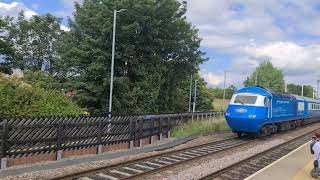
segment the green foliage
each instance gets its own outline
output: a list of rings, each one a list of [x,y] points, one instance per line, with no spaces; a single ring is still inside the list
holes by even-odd
[[[256,76],[257,78],[257,84],[260,86],[272,89],[276,91],[284,92],[284,84],[285,86],[284,77],[282,71],[274,67],[271,62],[267,61],[266,61],[262,63],[255,69],[257,70],[250,75],[252,76],[246,77],[248,78],[244,81],[244,85],[247,87],[248,86],[254,86],[255,84]],[[257,77],[256,75],[257,73]]]
[[[192,123],[184,124],[181,125],[174,128],[172,132],[173,137],[175,137],[179,138],[192,136],[197,135],[204,135],[209,133],[225,131],[230,130],[230,128],[223,117],[219,117],[221,118],[216,118],[208,120],[198,121],[193,121]]]
[[[214,94],[209,90],[211,89],[207,87],[207,83],[202,78],[198,77],[196,78],[198,79],[197,84],[198,88],[197,99],[196,111],[200,112],[204,112],[213,111],[213,107],[212,105],[215,98],[214,99]]]
[[[226,87],[225,95],[225,99],[231,99],[232,95],[237,91],[237,89],[234,85],[230,85],[227,89]],[[220,88],[212,88],[210,89],[213,94],[215,98],[222,99],[223,99],[223,97],[224,89]]]
[[[16,77],[0,74],[0,117],[14,117],[27,116],[31,117],[44,116],[68,116],[84,114],[83,113],[80,108],[75,105],[60,92],[55,91],[51,90],[45,90],[37,86],[32,86],[22,81]]]
[[[301,96],[302,94],[302,87],[301,85],[289,84],[287,86],[287,93],[292,94],[298,95]],[[313,87],[309,85],[304,85],[303,92],[304,90],[303,94],[305,97],[309,97],[312,98],[313,96]]]
[[[10,66],[27,70],[27,69],[35,71],[45,70],[53,74],[57,72],[58,67],[59,57],[57,53],[57,43],[60,39],[61,35],[63,32],[60,28],[60,19],[48,14],[41,16],[33,16],[28,21],[25,17],[23,12],[21,12],[18,17],[18,18],[10,22],[7,28],[9,34],[7,38],[10,40],[10,44],[14,45],[14,58],[9,62]]]
[[[11,20],[12,19],[8,17],[4,18],[0,17],[0,54],[2,57],[0,63],[0,72],[9,73],[11,73],[11,68],[10,63],[13,61],[14,51],[13,47],[9,40],[5,34],[7,33],[5,33],[8,27],[8,25]]]
[[[216,112],[226,111],[224,110],[226,110],[229,104],[230,100],[231,99],[225,99],[224,103],[223,104],[223,99],[221,99],[215,98],[213,104],[214,109],[212,109]]]
[[[57,89],[57,90],[62,88],[62,84],[57,80],[56,80],[54,76],[53,77],[50,73],[43,71],[33,71],[27,70],[22,73],[24,73],[23,80],[24,82],[33,86],[38,86],[47,90],[52,90]]]
[[[126,9],[128,10],[117,14],[116,48],[115,63],[113,106],[113,113],[149,113],[182,112],[188,110],[189,75],[197,72],[199,64],[205,61],[202,57],[203,53],[199,49],[201,40],[198,36],[198,30],[188,23],[184,15],[185,10],[177,0],[165,0],[161,1],[147,0],[104,0],[100,1],[84,0],[82,5],[76,4],[74,20],[70,20],[69,26],[72,30],[63,36],[63,41],[59,47],[63,63],[62,67],[64,76],[74,75],[66,83],[73,89],[77,89],[77,94],[75,98],[80,105],[95,113],[102,113],[107,111],[109,92],[113,18],[113,9]],[[199,105],[200,109],[208,109],[209,101],[198,99],[206,105]],[[208,96],[204,89],[199,92]]]

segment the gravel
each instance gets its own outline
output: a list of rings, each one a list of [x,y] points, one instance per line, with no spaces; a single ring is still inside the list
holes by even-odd
[[[180,165],[172,167],[168,170],[156,173],[143,177],[143,179],[159,179],[168,180],[166,179],[175,180],[183,180],[198,179],[218,170],[222,169],[232,164],[259,153],[276,146],[281,144],[296,137],[301,135],[303,133],[309,132],[316,129],[319,129],[320,125],[319,124],[315,124],[310,126],[306,127],[293,131],[288,132],[283,134],[279,134],[263,139],[259,139],[249,144],[235,148],[216,153],[196,160],[183,163]]]
[[[271,148],[272,147],[276,146],[284,142],[284,140],[276,140],[260,145],[256,146],[245,151],[233,153],[229,156],[218,159],[200,164],[197,166],[178,172],[178,174],[170,176],[163,178],[164,180],[168,179],[173,180],[180,180],[184,179],[188,180],[193,179],[198,179],[202,177],[210,174],[215,171],[219,170],[228,166],[236,162],[238,162],[244,159],[253,155]]]

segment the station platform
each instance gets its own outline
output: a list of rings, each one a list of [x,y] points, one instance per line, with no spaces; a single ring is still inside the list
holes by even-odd
[[[269,179],[278,180],[313,180],[315,179],[310,176],[310,172],[313,167],[313,163],[314,159],[313,155],[311,155],[310,150],[310,142],[308,142],[285,156],[279,159],[273,163],[257,172],[246,179],[247,180],[271,180]]]

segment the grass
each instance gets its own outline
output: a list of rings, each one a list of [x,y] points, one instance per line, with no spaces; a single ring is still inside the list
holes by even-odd
[[[195,135],[202,135],[214,132],[218,132],[223,131],[230,130],[229,126],[228,126],[224,117],[220,117],[218,118],[214,118],[209,120],[205,120],[201,121],[202,120],[190,122],[192,123],[183,124],[174,128],[172,132],[173,137],[179,138],[192,136]]]
[[[229,99],[225,99],[225,100],[224,104],[223,109],[222,108],[223,101],[224,100],[220,99],[215,98],[213,103],[213,107],[214,111],[221,111],[221,109],[224,111],[226,110],[228,105],[230,101]]]

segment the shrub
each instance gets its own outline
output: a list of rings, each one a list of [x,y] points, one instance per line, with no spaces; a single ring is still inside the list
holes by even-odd
[[[82,110],[74,104],[60,92],[51,90],[46,90],[37,85],[31,85],[24,82],[20,79],[14,76],[4,75],[6,74],[0,74],[0,117],[17,117],[26,116],[30,117],[45,116],[74,116],[78,115],[83,114]]]
[[[230,130],[229,126],[227,125],[226,120],[222,117],[218,117],[220,118],[215,118],[207,120],[201,120],[188,123],[180,125],[174,128],[172,133],[173,137],[175,137],[179,138],[192,136],[197,135],[203,135],[214,132],[218,132]]]

